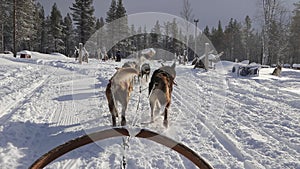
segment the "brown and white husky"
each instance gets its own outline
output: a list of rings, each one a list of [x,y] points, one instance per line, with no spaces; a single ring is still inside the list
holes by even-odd
[[[163,112],[164,118],[163,125],[168,128],[168,108],[170,107],[171,101],[171,96],[173,88],[173,84],[175,84],[174,80],[176,76],[175,65],[175,61],[172,66],[163,66],[153,72],[150,83],[149,84],[149,99],[151,111],[151,122],[154,122],[154,111],[160,113],[161,108],[164,108],[164,114]]]

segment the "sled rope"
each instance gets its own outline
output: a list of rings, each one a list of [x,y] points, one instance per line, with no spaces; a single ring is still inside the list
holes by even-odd
[[[127,136],[122,138],[123,143],[122,145],[123,147],[122,156],[121,169],[126,169],[126,163],[127,165],[126,158],[126,148],[129,148],[129,143],[128,145],[130,138],[130,136]],[[135,114],[137,115],[138,109],[139,111],[139,106],[141,98],[141,95],[142,91],[143,91],[147,89],[148,88],[142,89],[144,90],[140,89],[142,88],[142,86],[140,82],[139,91],[139,96],[137,105]],[[135,115],[135,117],[133,121],[133,125],[132,123],[133,127],[135,125],[137,120],[135,119],[137,119]]]
[[[123,148],[122,155],[123,153],[122,158],[121,167],[119,168],[123,169],[126,169],[126,163],[127,165],[126,158],[126,147],[129,148],[129,144],[128,144],[130,136],[127,136],[127,140],[126,141],[126,137],[122,137],[123,144]]]

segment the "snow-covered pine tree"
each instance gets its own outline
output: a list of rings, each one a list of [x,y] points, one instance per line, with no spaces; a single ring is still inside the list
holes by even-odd
[[[86,42],[91,36],[95,31],[95,20],[94,13],[93,0],[75,0],[75,1],[70,8],[72,12],[73,21],[76,26],[76,32],[77,42],[85,44]]]

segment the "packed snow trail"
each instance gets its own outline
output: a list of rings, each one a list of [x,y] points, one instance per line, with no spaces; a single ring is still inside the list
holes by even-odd
[[[126,115],[128,127],[133,128],[147,128],[161,133],[173,139],[186,145],[201,155],[215,168],[300,168],[300,122],[299,118],[300,106],[300,71],[283,68],[282,77],[274,77],[270,75],[273,69],[262,69],[260,77],[244,78],[237,78],[228,73],[230,67],[229,62],[224,62],[224,71],[212,70],[206,72],[187,66],[180,65],[176,67],[177,75],[173,93],[169,116],[170,127],[166,130],[162,127],[162,118],[158,116],[155,124],[143,124],[150,121],[150,115],[147,86],[148,82],[142,81],[142,89],[146,89],[140,93],[138,84],[134,86]],[[114,67],[120,67],[128,59],[123,59],[121,63],[111,61],[105,62],[91,59],[88,64],[84,62],[81,66],[73,60],[62,56],[47,55],[33,52],[33,59],[14,58],[8,55],[0,55],[0,162],[1,168],[27,168],[39,157],[53,148],[79,136],[96,131],[111,128],[111,117],[109,112],[105,95],[105,89],[108,81],[115,71]],[[122,146],[122,138],[115,138],[101,141],[75,150],[54,161],[47,168],[120,168],[123,154]],[[189,160],[169,149],[145,139],[130,138],[126,156],[128,168],[196,168]],[[161,65],[156,61],[150,62],[152,72]]]

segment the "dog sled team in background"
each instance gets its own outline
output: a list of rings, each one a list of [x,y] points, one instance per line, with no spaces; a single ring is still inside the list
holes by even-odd
[[[128,103],[130,99],[130,95],[133,90],[134,84],[134,79],[137,78],[140,85],[144,75],[147,83],[149,78],[151,69],[149,63],[144,63],[143,57],[136,62],[132,61],[124,63],[121,68],[116,68],[116,71],[109,81],[106,88],[106,96],[108,103],[109,110],[111,114],[112,122],[112,126],[117,126],[117,117],[119,117],[118,110],[118,105],[120,105],[121,113],[121,117],[120,121],[122,126],[126,125],[126,118],[125,116],[127,108]],[[171,104],[172,93],[174,82],[176,75],[175,67],[176,61],[171,66],[167,66],[162,64],[162,66],[154,71],[150,80],[148,87],[148,96],[150,108],[150,123],[153,123],[155,120],[154,116],[160,113],[160,110],[163,109],[163,117],[164,115],[163,125],[168,128],[168,110]]]

